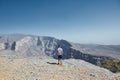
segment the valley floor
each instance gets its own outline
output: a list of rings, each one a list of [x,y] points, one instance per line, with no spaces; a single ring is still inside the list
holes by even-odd
[[[20,59],[9,59],[4,57],[0,57],[0,80],[120,80],[120,75],[119,73],[115,74],[103,68],[101,68],[97,66],[91,64],[82,60],[78,60],[72,59],[63,60],[63,66],[57,65],[57,60],[49,58],[32,57],[28,58]]]

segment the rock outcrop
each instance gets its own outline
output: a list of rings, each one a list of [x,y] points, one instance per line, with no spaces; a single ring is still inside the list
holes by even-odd
[[[32,57],[20,59],[11,59],[0,57],[0,80],[120,80],[120,75],[119,73],[117,74],[111,72],[103,68],[101,68],[97,66],[91,64],[82,60],[78,60],[72,59],[63,60],[63,66],[57,65],[57,60],[49,58],[41,57]]]

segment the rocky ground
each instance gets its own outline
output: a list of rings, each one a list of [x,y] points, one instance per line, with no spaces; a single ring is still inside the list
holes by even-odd
[[[18,59],[13,59],[4,57],[0,57],[0,80],[120,80],[120,74],[118,73],[114,74],[107,70],[91,64],[82,60],[78,60],[72,59],[63,60],[63,66],[57,65],[57,60],[51,58],[37,57],[22,58]]]

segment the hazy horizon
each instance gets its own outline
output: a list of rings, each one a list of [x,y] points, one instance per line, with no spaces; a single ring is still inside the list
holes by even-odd
[[[49,36],[54,37],[60,39],[62,39],[76,43],[102,44],[119,45],[120,43],[120,36],[119,38],[120,30],[120,1],[118,0],[0,0],[0,34],[12,34],[16,33],[25,34],[35,35],[44,36]]]

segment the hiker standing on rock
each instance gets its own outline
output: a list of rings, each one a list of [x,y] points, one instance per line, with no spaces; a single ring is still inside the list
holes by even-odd
[[[62,60],[63,50],[59,44],[58,46],[57,52],[58,58],[58,64],[62,65]]]

